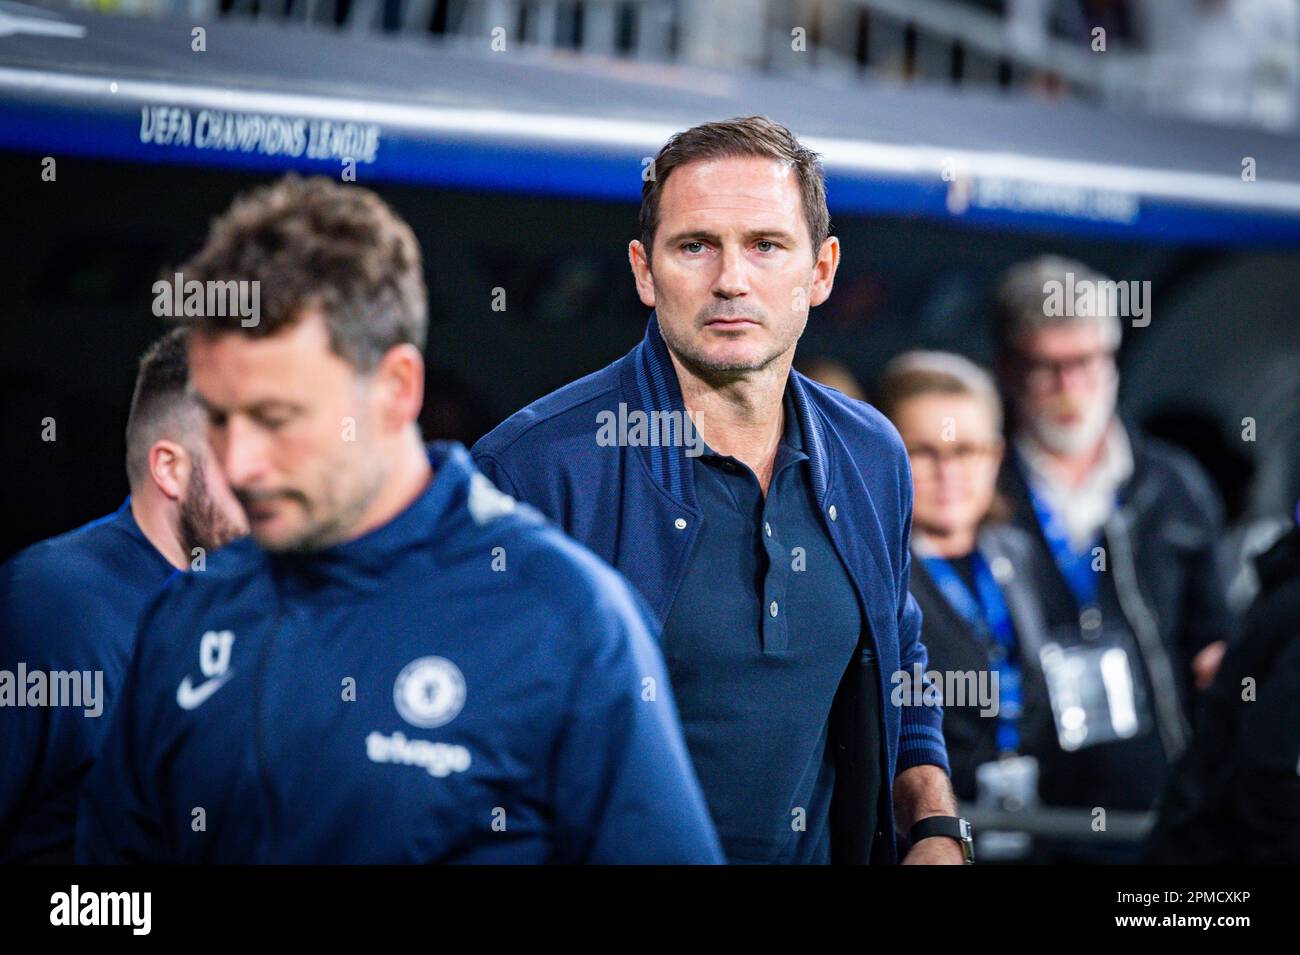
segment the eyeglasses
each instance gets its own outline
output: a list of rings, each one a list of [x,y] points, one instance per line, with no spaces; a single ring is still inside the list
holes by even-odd
[[[925,468],[935,473],[939,472],[943,463],[952,462],[960,469],[968,469],[988,460],[996,452],[998,445],[994,443],[983,444],[955,442],[942,447],[930,445],[908,445],[907,451],[914,470]]]
[[[1103,380],[1114,373],[1114,352],[1110,350],[1101,350],[1060,360],[1044,359],[1020,351],[1019,357],[1027,389],[1035,391],[1046,391],[1064,381],[1066,375],[1079,376],[1089,383],[1095,383]]]

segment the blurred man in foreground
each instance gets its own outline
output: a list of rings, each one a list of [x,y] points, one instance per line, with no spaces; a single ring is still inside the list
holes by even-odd
[[[186,333],[176,328],[153,345],[141,360],[126,430],[126,467],[131,494],[114,514],[26,549],[0,568],[0,748],[6,764],[0,779],[0,862],[71,860],[77,796],[98,752],[133,649],[140,614],[174,570],[203,569],[209,553],[247,531],[247,523],[208,447],[203,412],[187,394]],[[80,688],[78,703],[54,699],[58,685]]]
[[[1064,755],[1042,772],[1043,797],[1048,803],[1148,810],[1164,784],[1168,762],[1183,752],[1189,738],[1194,688],[1209,684],[1231,633],[1231,621],[1215,554],[1222,510],[1210,485],[1189,454],[1139,434],[1121,422],[1116,412],[1119,379],[1115,358],[1121,336],[1121,316],[1113,307],[1107,280],[1082,263],[1046,256],[1013,267],[996,293],[1001,370],[1012,408],[1011,451],[1003,468],[1002,486],[1015,508],[1015,520],[1035,537],[1040,562],[1050,569],[1043,598],[1048,624],[1056,633],[1044,667]]]
[[[187,282],[260,282],[260,315],[252,324],[214,315],[195,316],[190,355],[193,389],[207,413],[212,445],[249,517],[253,537],[220,553],[205,573],[176,579],[146,615],[125,698],[83,799],[78,824],[78,858],[92,862],[715,862],[720,851],[682,741],[668,681],[633,595],[617,575],[478,475],[460,444],[422,445],[416,423],[424,391],[425,289],[418,244],[411,230],[373,192],[320,179],[288,178],[242,197],[214,224],[205,247],[180,270]]]

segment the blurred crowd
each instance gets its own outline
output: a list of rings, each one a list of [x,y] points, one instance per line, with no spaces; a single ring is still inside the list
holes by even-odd
[[[1047,255],[1015,266],[1002,277],[996,296],[997,361],[991,372],[954,353],[910,350],[890,362],[872,397],[898,429],[909,454],[914,485],[911,590],[924,612],[923,635],[932,672],[978,674],[998,688],[995,716],[981,699],[945,699],[944,729],[957,796],[986,808],[1018,810],[1043,805],[1160,812],[1146,845],[1118,842],[1103,848],[1037,847],[1033,851],[1051,861],[1279,861],[1300,858],[1300,632],[1295,625],[1300,583],[1300,533],[1291,514],[1261,555],[1224,555],[1223,511],[1216,490],[1195,460],[1182,449],[1147,435],[1116,412],[1120,378],[1115,359],[1123,331],[1123,319],[1104,307],[1051,316],[1043,295],[1054,283],[1106,281],[1083,263]],[[842,365],[822,358],[805,364],[807,374],[855,397],[869,397]],[[1227,596],[1234,560],[1253,565],[1254,601],[1243,615],[1233,612]],[[1268,683],[1269,707],[1255,702]]]

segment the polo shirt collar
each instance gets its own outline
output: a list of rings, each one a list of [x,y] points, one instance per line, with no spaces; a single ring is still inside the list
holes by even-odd
[[[120,507],[109,519],[118,525],[143,551],[149,555],[149,559],[170,571],[177,570],[141,529],[134,515],[132,507],[132,496],[128,495]]]
[[[685,416],[685,408],[675,370],[659,328],[656,313],[651,312],[643,340],[628,357],[622,372],[622,392],[630,410],[639,410],[649,414],[656,412],[677,412],[681,421]],[[797,426],[797,445],[807,456],[816,499],[822,507],[826,506],[827,476],[830,472],[829,447],[819,415],[814,411],[809,393],[811,386],[803,375],[791,369],[786,388],[787,414],[792,406],[795,414],[787,418]],[[684,506],[694,510],[698,507],[690,461],[685,452],[687,442],[679,440],[668,446],[638,446],[652,475],[669,496]]]

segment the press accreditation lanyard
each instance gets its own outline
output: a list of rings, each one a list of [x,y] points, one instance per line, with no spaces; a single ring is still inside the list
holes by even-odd
[[[1080,552],[1074,551],[1063,523],[1054,511],[1034,489],[1031,482],[1025,481],[1038,524],[1054,560],[1076,600],[1080,609],[1097,604],[1098,577],[1092,566],[1092,551],[1101,541],[1100,530],[1091,542]]]
[[[961,576],[946,559],[937,557],[923,558],[923,564],[949,604],[989,645],[990,667],[998,673],[999,699],[997,738],[999,749],[1004,752],[1018,751],[1020,739],[1018,721],[1022,711],[1021,670],[1016,636],[1008,606],[986,560],[977,550],[971,556],[975,589],[973,593]]]

